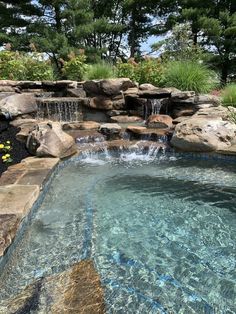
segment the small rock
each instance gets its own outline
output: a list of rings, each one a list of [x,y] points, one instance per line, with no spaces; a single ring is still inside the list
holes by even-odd
[[[114,123],[104,123],[106,124],[102,124],[99,129],[99,132],[108,137],[106,138],[108,139],[115,139],[119,138],[122,128],[118,124]]]
[[[163,115],[157,114],[158,115],[153,115],[149,116],[149,117],[146,122],[148,128],[171,128],[172,126],[172,119],[171,117],[167,115]]]
[[[144,120],[140,117],[136,116],[129,116],[125,115],[127,116],[123,115],[125,116],[119,116],[111,117],[112,122],[123,123],[125,123],[140,122]]]

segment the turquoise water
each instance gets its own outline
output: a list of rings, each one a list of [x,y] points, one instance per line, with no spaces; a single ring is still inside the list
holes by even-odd
[[[12,254],[0,277],[1,285],[1,301],[19,292],[36,278],[48,275],[64,270],[70,265],[82,259],[92,257],[99,272],[105,291],[107,313],[236,313],[236,208],[235,204],[236,186],[236,165],[209,161],[186,160],[165,155],[160,155],[154,158],[146,155],[124,154],[119,158],[109,156],[103,157],[93,156],[82,161],[71,162],[57,174],[42,204],[34,214],[32,221],[26,229],[22,239]]]

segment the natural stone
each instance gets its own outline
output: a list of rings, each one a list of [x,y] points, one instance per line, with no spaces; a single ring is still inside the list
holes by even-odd
[[[142,91],[151,90],[155,90],[157,87],[153,85],[148,83],[143,83],[145,84],[141,84],[139,87],[140,90]]]
[[[132,116],[123,115],[119,116],[115,116],[111,117],[112,122],[121,123],[126,123],[139,122],[144,120],[141,117],[137,116]]]
[[[74,89],[69,88],[67,91],[67,95],[70,97],[74,97],[85,98],[86,96],[86,94],[83,88],[82,87],[80,88],[72,88]]]
[[[174,101],[185,100],[193,97],[194,95],[195,97],[195,92],[193,91],[181,91],[179,92],[172,92],[171,95],[171,100]]]
[[[37,111],[37,107],[35,98],[32,94],[28,94],[24,93],[26,94],[17,94],[10,96],[7,97],[1,100],[0,101],[0,114],[1,114],[8,118],[15,117],[19,115],[36,112]]]
[[[9,185],[5,186],[0,186],[0,215],[5,214],[12,214],[16,215],[21,218],[25,216],[31,208],[34,203],[37,199],[39,195],[39,186],[35,185],[25,186],[27,185]]]
[[[105,313],[104,297],[104,293],[101,285],[100,278],[94,267],[93,262],[89,260],[86,260],[78,263],[61,273],[37,280],[36,282],[30,285],[17,295],[12,297],[7,300],[0,302],[0,314],[13,313],[28,313],[35,312],[57,314],[81,313],[86,314],[101,314]]]
[[[114,139],[118,137],[121,132],[122,128],[118,124],[114,123],[105,123],[107,124],[102,124],[99,129],[99,133],[100,132],[104,135],[106,135],[108,139]]]
[[[215,106],[219,106],[221,103],[220,98],[214,95],[206,94],[203,94],[195,96],[194,101],[195,99],[195,103],[200,104],[211,104]]]
[[[111,99],[102,96],[98,96],[90,99],[89,106],[91,108],[103,110],[111,110],[113,107],[113,103]]]
[[[172,126],[172,118],[170,116],[166,115],[156,114],[158,115],[153,115],[149,116],[149,117],[146,122],[148,128],[171,128]]]
[[[30,133],[28,137],[26,146],[30,153],[39,157],[45,157],[49,156],[61,158],[64,158],[76,153],[76,148],[74,140],[71,136],[64,132],[60,123],[56,122],[39,122],[35,127]]]
[[[18,140],[21,142],[26,143],[28,136],[30,132],[37,123],[37,120],[33,119],[23,119],[19,118],[21,119],[16,119],[10,122],[10,126],[11,125],[17,128],[20,128],[20,131],[17,133],[16,138]]]
[[[65,130],[98,130],[100,126],[100,123],[93,121],[86,121],[82,122],[69,122],[64,123],[62,127],[64,131]]]
[[[171,93],[168,90],[159,88],[156,88],[152,90],[141,90],[139,91],[138,96],[142,98],[151,98],[158,99],[167,98],[171,97]]]
[[[127,111],[125,110],[110,110],[112,111],[108,111],[107,114],[107,115],[111,117],[123,115],[127,115]]]
[[[119,78],[117,79],[96,80],[88,81],[86,81],[83,85],[83,87],[86,92],[88,96],[102,95],[113,96],[118,95],[123,91],[127,90],[129,88],[136,87],[136,84],[131,81],[130,79],[126,78]]]
[[[0,256],[3,256],[6,249],[9,247],[13,240],[15,236],[19,225],[20,219],[17,215],[13,214],[0,214]]]
[[[236,143],[236,125],[227,121],[223,121],[220,119],[208,119],[196,117],[193,117],[180,123],[176,127],[171,142],[171,144],[175,147],[185,151],[198,151],[207,152],[227,149],[232,145]]]
[[[236,114],[236,108],[231,107],[229,108],[221,106],[217,106],[219,107],[211,107],[199,109],[194,115],[194,117],[201,117],[207,119],[212,119],[212,118],[216,119],[229,120],[230,118],[230,113],[233,112]]]

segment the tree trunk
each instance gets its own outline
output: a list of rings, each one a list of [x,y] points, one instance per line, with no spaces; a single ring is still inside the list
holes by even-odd
[[[225,57],[223,64],[222,62],[221,77],[221,84],[222,86],[226,85],[229,73],[230,62],[228,56],[226,59]]]

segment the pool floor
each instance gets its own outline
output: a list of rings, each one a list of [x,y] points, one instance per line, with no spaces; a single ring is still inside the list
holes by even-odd
[[[106,313],[117,313],[236,313],[236,208],[235,204],[236,186],[236,173],[235,164],[228,165],[218,162],[190,160],[163,155],[153,159],[123,155],[118,158],[103,158],[98,156],[79,161],[72,161],[59,171],[48,191],[42,204],[35,212],[32,220],[27,227],[21,240],[13,252],[0,277],[1,284],[0,301],[18,293],[37,278],[50,275],[62,271],[80,260],[92,258],[105,290]]]

